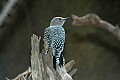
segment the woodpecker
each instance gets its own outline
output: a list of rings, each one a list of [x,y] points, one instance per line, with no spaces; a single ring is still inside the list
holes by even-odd
[[[61,17],[56,17],[52,19],[50,23],[50,26],[49,27],[45,29],[44,36],[44,40],[47,44],[48,50],[51,48],[53,53],[53,67],[56,71],[56,62],[61,68],[64,64],[64,61],[62,52],[63,52],[65,40],[65,31],[63,27],[63,25],[65,22],[69,17],[65,18]]]

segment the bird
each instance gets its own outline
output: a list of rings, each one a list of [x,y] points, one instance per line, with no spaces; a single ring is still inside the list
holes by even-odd
[[[53,55],[52,53],[53,59],[53,67],[56,71],[56,62],[61,68],[64,64],[63,52],[62,54],[64,48],[65,38],[66,37],[64,28],[63,27],[64,24],[66,20],[70,18],[71,17],[62,18],[64,17],[55,17],[51,20],[50,25],[50,26],[45,29],[44,34],[44,41],[47,43],[48,51],[51,47],[52,51]]]

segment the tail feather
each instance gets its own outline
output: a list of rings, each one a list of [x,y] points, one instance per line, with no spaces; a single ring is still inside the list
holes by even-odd
[[[59,66],[62,67],[63,65],[63,56],[61,55],[59,59],[59,63],[60,61]]]
[[[53,56],[53,67],[56,71],[56,58],[57,57]]]
[[[57,51],[55,52],[55,56],[53,55],[53,67],[56,70],[56,62],[61,68],[64,64],[63,56],[62,53],[61,54],[58,52]],[[59,54],[60,54],[60,55]]]

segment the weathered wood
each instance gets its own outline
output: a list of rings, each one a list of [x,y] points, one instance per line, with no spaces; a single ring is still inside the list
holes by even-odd
[[[71,74],[68,73],[68,72],[72,67],[75,62],[74,61],[73,59],[64,66],[60,68],[57,64],[57,70],[54,70],[53,67],[52,54],[52,50],[48,51],[47,48],[47,47],[44,43],[44,48],[40,54],[40,51],[39,46],[41,37],[39,37],[34,34],[33,35],[31,38],[31,47],[32,45],[31,54],[31,67],[27,70],[24,72],[20,74],[15,78],[14,79],[10,79],[6,78],[8,80],[73,80],[71,76],[76,72],[73,68],[73,71],[69,73]]]
[[[33,36],[31,38],[31,43],[32,47],[31,54],[31,65],[32,75],[32,79],[35,80],[39,80],[39,79],[43,80],[42,73],[42,67],[43,69],[42,63],[43,65],[41,54],[39,53],[39,49],[40,37],[37,36],[33,34]]]
[[[4,6],[0,14],[0,26],[3,24],[7,17],[11,12],[14,6],[17,2],[19,0],[8,0],[8,1]]]
[[[71,15],[71,16],[73,20],[72,25],[78,26],[81,25],[96,25],[96,27],[102,28],[108,30],[110,32],[116,37],[120,40],[120,29],[117,24],[116,26],[115,26],[110,23],[106,21],[101,19],[98,15],[94,14],[87,14],[87,15],[80,17],[79,17],[75,15]]]

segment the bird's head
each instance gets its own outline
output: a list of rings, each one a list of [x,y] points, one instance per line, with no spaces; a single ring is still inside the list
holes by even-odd
[[[62,18],[64,17],[54,17],[51,21],[50,26],[63,26],[64,22],[69,18],[71,17]]]

